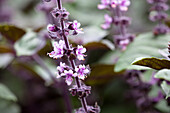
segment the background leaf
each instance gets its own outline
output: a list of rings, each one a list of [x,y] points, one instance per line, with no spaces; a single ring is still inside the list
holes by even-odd
[[[126,51],[121,55],[118,61],[115,66],[115,71],[117,72],[126,69],[140,69],[141,66],[136,66],[130,64],[137,58],[140,57],[156,57],[160,58],[161,56],[159,52],[157,51],[160,49],[166,48],[169,40],[169,35],[161,35],[157,37],[153,36],[153,34],[151,33],[145,33],[140,35],[135,38],[134,42],[133,42],[128,46]]]
[[[38,37],[38,36],[35,32],[31,31],[28,31],[22,38],[15,43],[14,47],[16,51],[18,57],[19,56],[29,56],[34,54],[40,50],[40,49],[44,47],[46,43],[44,39],[41,38],[43,37]]]
[[[14,55],[10,53],[3,53],[5,54],[0,54],[0,68],[4,68],[9,65],[14,58]]]
[[[167,84],[166,81],[163,81],[161,85],[162,88],[166,95],[166,98],[170,97],[170,85]]]
[[[89,85],[99,85],[104,84],[110,81],[116,76],[121,74],[122,73],[118,73],[113,71],[114,65],[98,64],[91,66],[91,73],[86,80],[85,83]]]
[[[19,107],[16,103],[2,99],[0,99],[0,112],[3,113],[20,113],[20,108]]]
[[[14,53],[14,51],[9,47],[5,45],[0,45],[0,54],[3,53]]]
[[[18,40],[26,33],[25,30],[22,29],[13,25],[0,25],[0,32],[4,37],[13,42],[17,41]]]
[[[17,101],[17,99],[15,95],[4,85],[0,83],[0,98],[2,98],[8,100]]]
[[[34,65],[33,68],[34,66],[33,70],[44,80],[46,85],[51,85],[49,84],[53,83],[52,79],[48,72],[43,68],[39,65]],[[55,73],[57,72],[56,67],[53,63],[48,60],[44,60],[45,65],[46,65],[53,75],[55,78]]]
[[[163,79],[169,81],[170,81],[170,70],[166,69],[165,69],[158,71],[155,75],[154,77],[156,78]]]
[[[99,42],[91,42],[84,45],[84,47],[91,50],[96,49],[102,49],[113,50],[114,48],[113,42],[112,44],[111,42],[107,40],[103,40]]]
[[[107,37],[108,32],[107,34],[107,31],[105,31],[99,28],[100,27],[92,26],[86,26],[88,27],[83,27],[83,32],[85,33],[81,34],[80,34],[76,36],[71,36],[69,37],[72,41],[77,43],[86,44],[92,42],[98,42],[102,40],[100,39],[103,39],[106,35]]]
[[[136,65],[137,65],[149,67],[157,70],[166,69],[170,69],[170,61],[165,59],[151,58],[138,58],[131,64]]]

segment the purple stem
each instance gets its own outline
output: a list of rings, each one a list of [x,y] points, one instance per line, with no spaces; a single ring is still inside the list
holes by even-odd
[[[119,31],[121,35],[122,34],[124,36],[125,36],[125,32],[126,30],[125,31],[125,26],[121,24],[119,27]],[[117,16],[120,17],[122,16],[122,11],[121,13],[120,9],[118,5],[115,10],[117,11],[115,11]]]
[[[54,83],[54,87],[57,88],[58,88],[58,84],[59,84],[55,77],[54,76],[52,72],[51,74],[51,72],[44,62],[38,54],[36,54],[31,57],[34,59],[45,71],[46,69],[46,71],[50,76]],[[64,82],[63,84],[63,81],[60,83],[62,87],[61,89],[63,94],[63,97],[65,101],[64,101],[66,105],[67,109],[67,111],[68,113],[72,113],[72,110],[71,103],[68,93],[68,89],[67,91],[68,88]]]
[[[61,17],[60,23],[62,30],[63,35],[62,33],[63,37],[63,38],[66,45],[66,48],[69,50],[70,49],[69,42],[65,34],[65,32],[64,28],[65,30],[64,25],[64,21]],[[83,107],[85,112],[87,113],[87,102],[85,97],[81,97],[83,98],[80,98],[82,106]],[[79,89],[80,87],[81,89],[81,84],[78,78],[79,77],[75,77],[75,81]],[[58,8],[61,10],[62,9],[62,5],[61,0],[56,0],[58,4]],[[69,60],[73,69],[75,69],[76,65],[75,66],[75,61],[70,59]]]

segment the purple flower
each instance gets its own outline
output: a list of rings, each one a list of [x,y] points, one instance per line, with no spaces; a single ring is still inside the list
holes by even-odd
[[[169,16],[164,12],[158,12],[160,13],[156,12],[151,12],[150,15],[150,17],[149,17],[151,21],[160,21],[164,20]]]
[[[72,81],[73,81],[73,77],[76,77],[77,75],[75,72],[74,74],[72,70],[66,71],[68,70],[64,70],[64,74],[63,72],[60,76],[62,76],[66,77],[65,79],[65,83],[66,81],[67,85],[71,85]]]
[[[106,29],[110,28],[112,21],[112,17],[111,17],[107,14],[104,15],[105,21],[105,23],[100,26],[104,29]]]
[[[128,44],[130,43],[129,39],[124,39],[126,40],[121,40],[119,43],[119,44],[124,52],[125,49],[126,50]]]
[[[59,28],[55,25],[49,24],[47,27],[47,29],[49,33],[50,36],[56,38],[61,38],[61,32],[60,28]]]
[[[57,66],[57,70],[61,73],[63,73],[66,67],[67,67],[65,63],[60,62],[60,66]]]
[[[101,0],[101,4],[98,5],[98,9],[104,9],[106,8],[110,5],[111,1],[111,0]]]
[[[123,11],[127,11],[128,10],[128,6],[131,4],[129,0],[112,0],[112,2],[111,6],[114,8],[118,6],[119,6],[120,10]]]
[[[50,23],[47,27],[48,32],[56,32],[60,29],[56,26],[51,24]]]
[[[86,52],[86,47],[85,49],[82,45],[78,45],[76,51],[77,58],[80,60],[84,60],[84,56],[87,56],[83,54]]]
[[[85,65],[79,65],[79,66],[75,68],[75,70],[77,74],[78,78],[84,80],[87,74],[90,72],[89,69],[87,69]]]
[[[64,54],[65,42],[62,40],[60,40],[58,44],[58,42],[54,42],[53,47],[54,49],[55,50],[50,53],[48,53],[49,57],[56,58],[54,59],[61,58]]]
[[[84,29],[80,28],[81,24],[77,22],[79,21],[75,20],[71,23],[68,23],[68,29],[70,30],[74,30],[73,35],[77,35],[79,33],[84,33],[82,30]]]
[[[67,19],[69,14],[69,12],[67,12],[65,8],[61,9],[56,8],[51,12],[54,18],[62,18]]]
[[[153,30],[154,35],[165,34],[169,32],[170,31],[168,26],[167,26],[163,24],[158,25],[160,24],[158,24]]]

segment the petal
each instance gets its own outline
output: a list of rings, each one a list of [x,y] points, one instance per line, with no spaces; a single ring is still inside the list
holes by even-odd
[[[77,58],[80,60],[84,60],[84,56],[82,55],[77,55]]]
[[[120,10],[123,11],[127,11],[128,9],[128,7],[126,6],[120,6]]]
[[[65,82],[68,84],[66,85],[71,85],[71,84],[73,80],[73,78],[69,76],[67,76]]]
[[[78,72],[79,68],[78,69],[76,66],[75,71]]]
[[[85,76],[81,74],[80,75],[79,73],[78,78],[84,80],[85,78]]]
[[[84,72],[86,74],[90,72],[88,69],[85,69]]]
[[[77,23],[77,28],[78,28],[82,25],[80,23]]]
[[[126,1],[125,1],[124,5],[127,6],[128,6],[132,3],[128,0]]]
[[[103,9],[107,8],[107,5],[101,4],[99,4],[98,7],[98,9]]]
[[[104,15],[105,21],[105,22],[110,23],[112,22],[112,18],[107,14]]]
[[[69,74],[73,74],[73,71],[71,70],[68,71]]]
[[[77,77],[77,75],[79,74],[75,73],[74,72],[73,77]]]
[[[81,30],[83,29],[78,29],[75,31],[79,34],[85,33]]]
[[[102,24],[101,27],[103,29],[109,29],[111,25],[106,23],[104,24]]]

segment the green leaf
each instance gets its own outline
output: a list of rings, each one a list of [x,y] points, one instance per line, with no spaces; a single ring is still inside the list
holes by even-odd
[[[158,57],[158,58],[162,57],[158,51],[160,49],[166,48],[169,40],[169,34],[165,35],[163,35],[156,37],[151,33],[145,33],[140,35],[135,38],[134,42],[133,42],[128,46],[126,51],[122,54],[115,66],[115,70],[116,72],[127,69],[141,69],[141,66],[136,66],[130,64],[137,58],[140,57]]]
[[[170,98],[170,85],[167,84],[166,81],[163,81],[161,85],[162,88],[166,95],[166,100],[169,96]]]
[[[17,101],[17,99],[15,95],[4,85],[0,83],[0,98],[2,98],[8,100]]]
[[[119,57],[120,57],[121,53],[120,51],[116,50],[114,51],[110,51],[105,54],[99,61],[98,63],[101,64],[108,64],[110,65],[113,64],[111,65],[115,64]]]
[[[45,83],[47,86],[53,83],[52,79],[48,72],[43,68],[39,65],[35,65],[34,64],[33,69],[45,82]],[[44,62],[46,66],[51,72],[53,75],[54,77],[56,72],[57,72],[56,67],[52,62],[50,62],[48,61],[50,60],[44,60]]]
[[[3,113],[20,113],[20,111],[21,111],[19,106],[15,103],[11,101],[3,100],[5,99],[0,99],[0,112]]]
[[[4,68],[9,65],[14,58],[14,55],[10,53],[3,53],[5,54],[0,54],[0,68]]]
[[[169,81],[170,81],[170,70],[166,69],[164,69],[159,71],[155,74],[155,78],[163,79]]]
[[[4,37],[13,42],[17,41],[18,40],[26,33],[25,30],[22,29],[13,25],[0,25],[0,32]]]
[[[105,31],[99,28],[100,27],[92,26],[88,26],[83,28],[84,29],[83,32],[85,33],[74,36],[69,36],[70,39],[74,42],[86,44],[92,42],[98,42],[102,40],[100,39],[103,39],[106,35],[107,37],[108,32],[107,34],[107,31]]]
[[[38,37],[38,36],[35,32],[31,31],[28,31],[22,38],[15,43],[14,47],[16,51],[18,57],[19,56],[30,56],[36,53],[45,46],[45,40],[41,38],[43,37]]]
[[[170,108],[167,104],[166,100],[164,99],[163,99],[157,103],[155,107],[164,113],[169,113],[170,109]]]
[[[121,74],[120,72],[118,73],[113,71],[114,65],[113,65],[98,64],[91,66],[91,73],[85,81],[86,84],[91,85],[99,85],[107,83],[110,81],[116,76]]]
[[[170,61],[165,59],[151,58],[138,58],[131,64],[133,65],[137,65],[149,67],[157,70],[166,69],[170,69]]]

